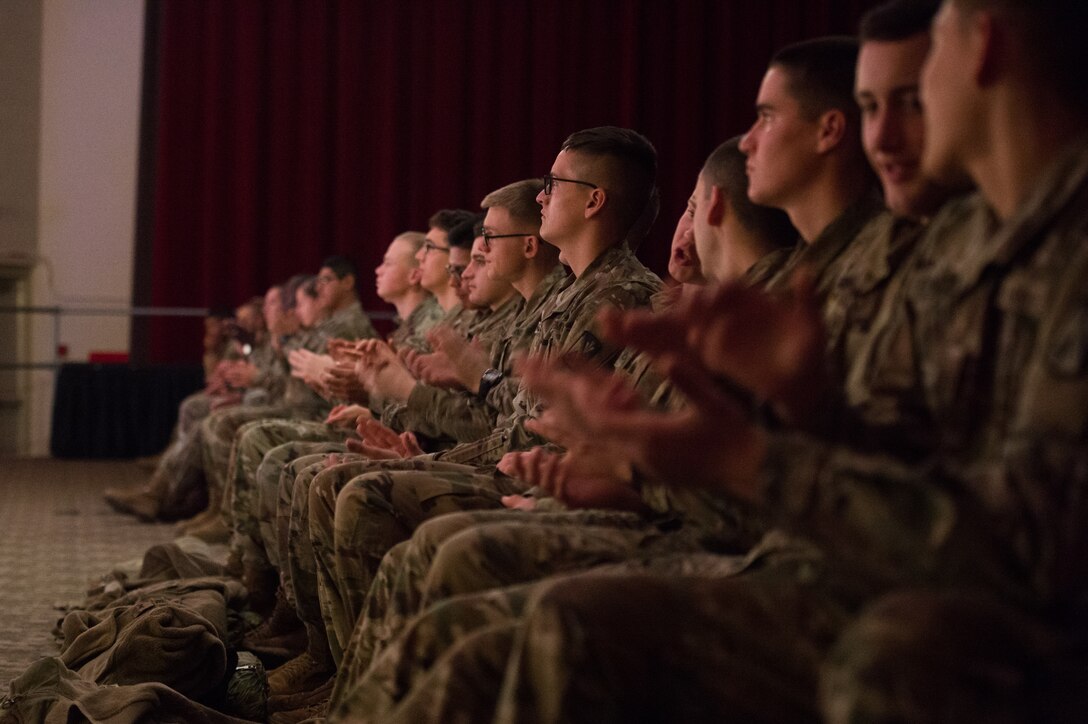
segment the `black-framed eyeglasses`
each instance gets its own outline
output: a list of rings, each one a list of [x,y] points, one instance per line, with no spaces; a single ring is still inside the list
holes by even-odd
[[[457,279],[460,280],[466,268],[466,265],[447,264],[445,268],[448,275]]]
[[[546,174],[543,178],[543,190],[545,195],[550,195],[553,191],[556,182],[562,182],[573,183],[587,186],[593,189],[598,189],[599,185],[589,182],[580,180],[558,177],[551,174]]]
[[[481,234],[482,242],[481,246],[485,252],[491,250],[491,239],[514,238],[536,235],[532,232],[520,233],[496,234],[491,234],[484,232],[486,233]]]
[[[425,240],[423,244],[424,255],[432,251],[441,251],[446,253],[450,253],[450,247],[446,246],[440,246],[429,240]]]

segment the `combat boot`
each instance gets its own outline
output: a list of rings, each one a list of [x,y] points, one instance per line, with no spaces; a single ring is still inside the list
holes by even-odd
[[[149,485],[144,485],[134,488],[107,488],[104,492],[105,501],[116,511],[125,514],[133,515],[143,522],[152,523],[158,518],[160,500]]]
[[[307,641],[306,632],[293,607],[288,602],[281,586],[276,592],[275,604],[271,615],[259,626],[244,636],[242,643],[242,648],[264,656],[274,657],[284,660],[296,656],[306,649]]]
[[[328,681],[335,673],[335,667],[331,660],[331,656],[316,656],[307,651],[270,672],[268,678],[271,697],[283,697],[294,694],[305,694],[313,691]]]
[[[179,536],[191,535],[192,530],[201,528],[209,524],[209,522],[221,518],[222,492],[209,485],[207,508],[190,518],[177,523],[175,530]]]

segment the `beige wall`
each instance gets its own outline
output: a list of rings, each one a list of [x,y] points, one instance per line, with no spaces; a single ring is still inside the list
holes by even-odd
[[[144,10],[144,0],[45,0],[41,4],[40,131],[37,249],[38,261],[31,280],[30,297],[34,304],[73,307],[126,307],[131,305]],[[92,350],[127,350],[129,346],[129,318],[64,316],[60,325],[60,342],[68,346],[70,360],[82,360]],[[39,454],[47,452],[53,378],[51,373],[33,373],[30,388],[29,452]],[[33,327],[31,342],[35,359],[51,358],[54,338],[51,319],[39,318]]]

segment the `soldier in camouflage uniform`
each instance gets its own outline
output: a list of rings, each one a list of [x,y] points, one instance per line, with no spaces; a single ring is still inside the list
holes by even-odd
[[[213,502],[205,519],[187,528],[186,533],[210,540],[225,540],[230,534],[224,518],[232,510],[246,512],[249,495],[247,481],[251,480],[260,461],[253,452],[240,461],[234,449],[239,440],[239,429],[248,422],[259,421],[264,423],[262,430],[272,430],[278,425],[267,418],[292,418],[285,428],[296,428],[296,421],[323,420],[332,406],[300,379],[293,376],[288,380],[281,406],[275,409],[261,408],[241,408],[211,415],[203,424],[204,446],[204,468]],[[365,339],[374,336],[373,327],[351,291],[351,301],[345,305],[338,296],[333,296],[341,306],[324,320],[297,340],[298,348],[322,354],[330,339]],[[321,304],[323,290],[350,284],[350,289],[354,291],[354,276],[348,273],[342,281],[336,281],[336,274],[330,267],[321,267],[328,280],[313,288],[313,294],[301,289],[297,294],[303,302],[314,299]],[[253,437],[246,449],[268,449],[287,440],[283,438],[271,444],[261,441],[276,439],[275,435],[267,436],[252,425],[246,432]],[[244,502],[234,504],[235,497]]]
[[[1070,6],[1035,4],[1013,13],[1001,4],[950,0],[935,23],[936,44],[924,85],[927,114],[950,125],[926,155],[928,169],[971,171],[984,196],[953,212],[966,215],[965,234],[922,248],[875,335],[885,343],[887,382],[920,388],[941,430],[939,453],[922,464],[833,445],[801,434],[766,434],[764,465],[753,479],[736,470],[718,470],[716,477],[739,495],[759,491],[781,520],[819,545],[763,545],[739,576],[674,580],[652,575],[609,580],[591,576],[553,583],[536,597],[521,629],[488,635],[515,641],[496,721],[622,720],[656,711],[662,717],[815,720],[817,674],[829,647],[852,620],[825,672],[823,693],[828,720],[1071,721],[1082,715],[1053,674],[1063,662],[1043,658],[1064,653],[1044,626],[1080,626],[1083,599],[1085,372],[1082,281],[1088,265],[1088,147],[1082,136],[1088,114],[1083,81],[996,57],[1026,52],[1034,32],[1076,27]],[[1004,133],[989,121],[1006,112],[1011,98],[1049,133],[1032,159],[1001,166],[1024,136]],[[979,61],[976,53],[990,53],[1004,70],[986,80],[1013,92],[982,95],[972,78],[962,83],[956,70]],[[995,142],[975,166],[965,163],[966,140],[983,131]],[[484,662],[490,649],[466,642],[450,658]],[[978,34],[995,25],[1011,43],[988,48]],[[986,172],[1011,169],[1011,189]],[[471,696],[490,719],[495,701]]]
[[[485,414],[473,416],[472,412],[482,407],[476,397],[463,391],[435,387],[415,382],[402,367],[397,382],[405,389],[412,390],[407,395],[397,394],[395,403],[387,406],[382,416],[382,423],[397,431],[410,430],[418,436],[434,439],[451,438],[458,443],[479,439],[493,430],[496,423],[494,415]],[[473,242],[472,257],[462,276],[468,290],[467,303],[484,309],[488,312],[469,329],[469,341],[483,349],[494,349],[507,346],[509,329],[524,305],[524,300],[506,281],[495,281],[484,278],[484,255],[480,246],[483,242],[481,236]],[[378,391],[387,394],[389,387]]]
[[[362,473],[382,468],[455,470],[470,473],[474,468],[451,464],[421,463],[414,461],[371,463],[361,456],[349,454],[340,457],[340,464],[310,466],[293,480],[289,475],[281,477],[276,527],[289,541],[284,577],[295,588],[298,613],[310,633],[310,645],[304,662],[327,662],[324,620],[332,632],[334,620],[339,621],[330,611],[340,609],[335,586],[324,581],[319,586],[312,545],[306,533],[309,514],[308,493],[315,476],[319,476],[321,489],[327,492],[330,512],[337,493],[348,480]],[[565,270],[556,264],[558,250],[533,235],[539,225],[539,213],[535,198],[541,187],[540,180],[530,180],[505,187],[485,198],[483,206],[494,216],[514,214],[518,218],[526,216],[521,248],[510,244],[498,252],[496,282],[512,285],[527,302],[518,306],[518,316],[508,321],[508,329],[492,343],[490,365],[512,376],[513,351],[527,346],[535,328],[540,309],[566,280]],[[460,401],[467,407],[484,407],[486,403],[463,393],[451,393],[450,398]],[[463,383],[477,395],[480,375],[478,371]],[[510,413],[509,401],[513,394],[489,396],[495,404],[507,403],[506,414]],[[333,658],[340,660],[341,641],[331,636]],[[312,685],[321,674],[303,676],[304,685]],[[344,641],[350,634],[350,624],[339,624]],[[331,557],[326,557],[330,564],[321,567],[323,572],[331,571]],[[507,386],[510,380],[502,380],[495,388]],[[323,671],[326,664],[308,669]],[[318,589],[324,594],[320,601],[317,595]],[[303,582],[300,586],[292,583],[296,579]],[[447,413],[451,419],[458,410]],[[515,228],[507,223],[505,231]]]
[[[650,297],[660,288],[659,280],[637,262],[628,248],[616,241],[640,214],[650,195],[656,161],[651,145],[635,133],[619,129],[594,129],[572,136],[555,162],[555,180],[547,181],[538,199],[544,204],[542,235],[553,213],[552,231],[577,277],[544,309],[529,351],[547,357],[573,353],[600,364],[612,364],[620,350],[602,342],[592,328],[597,312],[605,307],[629,308],[648,305]],[[339,600],[346,604],[333,630],[351,632],[380,557],[422,521],[439,513],[483,507],[499,508],[501,495],[523,491],[523,485],[486,467],[478,473],[369,473],[351,482],[336,497],[335,522],[331,530],[327,522],[334,520],[330,494],[315,484],[310,491],[311,537],[320,563],[323,550],[333,552]],[[573,209],[580,204],[594,204],[605,196],[604,187],[623,200],[610,214],[590,213],[591,221],[579,220]],[[511,422],[511,429],[493,432],[499,446],[525,444],[519,423]],[[520,390],[514,402],[515,415],[524,419],[536,404],[526,390]],[[482,447],[488,458],[469,451],[473,464],[495,463],[497,449]],[[603,157],[627,166],[627,176],[606,172]],[[602,183],[578,180],[577,174],[597,174]],[[553,200],[550,191],[563,183],[566,187]],[[457,448],[442,460],[460,460]]]
[[[607,560],[622,560],[637,555],[663,554],[695,543],[695,549],[716,538],[714,549],[720,550],[723,543],[738,550],[737,526],[727,520],[738,513],[735,506],[717,507],[690,500],[673,501],[674,512],[683,511],[686,531],[705,527],[704,535],[685,541],[683,536],[667,536],[673,540],[661,546],[662,531],[642,524],[625,528],[621,517],[616,531],[598,528],[588,532],[575,520],[519,524],[514,515],[485,513],[445,517],[424,525],[398,560],[394,591],[393,576],[379,577],[363,616],[378,618],[359,622],[348,663],[338,682],[337,693],[339,697],[345,680],[352,677],[351,668],[364,669],[378,642],[387,641],[403,624],[403,616],[417,606],[452,595],[537,578],[549,572],[575,569]],[[836,310],[848,306],[836,296],[859,298],[858,290],[878,296],[891,268],[889,248],[899,253],[914,238],[909,234],[905,243],[892,232],[896,227],[879,218],[862,231],[855,244],[827,243],[822,239],[843,239],[836,231],[853,226],[849,212],[813,245],[802,249],[825,250],[818,258],[824,261],[810,270],[818,280],[835,280],[820,284],[829,290],[823,307],[825,321],[831,329],[828,351],[832,355],[841,348],[853,349],[838,330],[863,331],[871,320],[873,304],[861,305],[847,324],[832,325]],[[704,243],[705,256],[712,261],[721,255]],[[488,527],[471,529],[472,523],[491,519]],[[538,541],[528,537],[538,525],[542,528]],[[362,690],[383,690],[381,679],[376,685]],[[705,535],[715,526],[722,529],[715,536]],[[837,267],[833,262],[838,258],[851,259]],[[696,199],[710,196],[697,188]],[[912,210],[900,204],[899,212],[908,213]],[[354,663],[361,649],[363,664]],[[705,231],[696,238],[706,241]],[[718,190],[713,199],[726,192]]]
[[[217,371],[217,379],[209,381],[208,389],[185,399],[179,407],[179,417],[174,438],[160,460],[148,484],[132,489],[107,489],[104,493],[107,502],[117,510],[134,514],[145,520],[182,517],[195,513],[194,504],[206,495],[201,456],[201,424],[217,407],[230,404],[236,392],[229,392],[224,386],[245,390],[241,404],[263,404],[275,399],[282,391],[285,374],[281,359],[273,346],[274,338],[291,330],[283,304],[283,287],[277,286],[269,289],[265,296],[261,329],[267,327],[268,333],[256,336],[253,349],[246,360],[234,359],[221,363]]]

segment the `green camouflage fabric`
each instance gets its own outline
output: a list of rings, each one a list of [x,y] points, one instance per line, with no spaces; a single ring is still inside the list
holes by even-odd
[[[914,403],[937,427],[935,453],[918,465],[886,454],[855,451],[795,433],[774,435],[765,476],[771,507],[783,523],[818,544],[760,544],[742,574],[682,582],[666,576],[634,576],[627,580],[558,580],[539,593],[520,623],[495,714],[495,721],[579,721],[591,710],[595,721],[627,721],[650,705],[666,719],[695,720],[726,717],[790,721],[818,721],[817,671],[829,648],[864,604],[902,588],[960,591],[982,598],[958,619],[978,619],[995,599],[1028,615],[1046,613],[1049,621],[1082,620],[1086,433],[1084,418],[1088,368],[1085,276],[1088,264],[1088,146],[1080,145],[1056,162],[1020,212],[1000,225],[977,200],[966,224],[916,254],[887,317],[875,331],[899,357],[873,359],[899,373],[884,380],[921,393]],[[858,704],[894,712],[899,704],[877,685],[866,685],[864,665],[838,670],[838,690],[863,692],[826,705],[841,721],[858,721],[850,708]],[[888,642],[874,635],[845,639],[842,645],[863,661],[889,661]],[[988,645],[982,667],[996,666],[1001,654]],[[1034,676],[1029,662],[1019,661],[1012,678]],[[892,720],[910,719],[901,709]]]
[[[397,431],[410,430],[431,439],[450,438],[457,443],[476,440],[490,433],[496,425],[496,413],[476,396],[461,390],[443,389],[420,383],[415,386],[406,402],[386,408],[383,412],[381,423]],[[476,342],[489,349],[506,343],[509,338],[510,328],[523,307],[523,300],[516,296],[486,317],[471,331]]]
[[[282,403],[278,405],[264,406],[252,406],[240,405],[212,412],[202,423],[199,441],[203,472],[208,485],[210,497],[214,499],[225,491],[235,437],[238,431],[244,424],[264,419],[285,417],[291,415],[291,408]]]
[[[287,602],[297,610],[297,598],[289,552],[291,496],[295,481],[300,476],[306,476],[310,479],[319,472],[327,467],[330,459],[340,458],[345,454],[309,453],[295,458],[284,465],[281,471],[277,492],[277,499],[270,522],[272,539],[271,548],[275,550],[275,554],[269,556],[279,573],[281,586]],[[265,520],[261,520],[262,537],[266,536]],[[269,540],[265,538],[266,551],[269,548]]]
[[[1088,704],[1083,685],[1084,665],[1082,658],[1069,651],[1067,640],[1058,630],[1001,601],[965,592],[903,590],[878,599],[850,624],[823,662],[820,674],[820,699],[825,723],[904,721],[908,712],[914,721],[1026,722],[1070,723],[1082,721]]]
[[[424,458],[361,463],[354,476],[345,480],[343,475],[318,475],[310,486],[308,499],[309,537],[317,567],[318,591],[331,642],[334,638],[340,650],[333,648],[338,660],[351,635],[373,576],[386,550],[409,536],[416,524],[430,517],[459,510],[498,506],[502,495],[520,491],[524,488],[511,479],[492,472],[483,473],[470,466],[440,462]],[[341,517],[341,504],[363,509],[364,515]]]
[[[560,578],[450,597],[427,608],[422,614],[406,622],[400,634],[385,648],[378,651],[368,667],[347,657],[339,670],[330,703],[329,721],[489,721],[500,692],[507,660],[513,648],[520,619],[534,596]],[[732,574],[749,563],[743,558],[702,554],[672,554],[633,558],[628,554],[623,562],[595,567],[595,577],[624,577],[652,572],[692,578]],[[391,552],[391,557],[402,555],[400,547]]]
[[[519,379],[514,373],[513,362],[517,354],[528,349],[536,332],[537,326],[544,309],[552,304],[556,295],[574,281],[566,266],[558,264],[551,272],[543,278],[507,330],[507,337],[494,345],[491,352],[491,367],[504,373],[503,379],[490,390],[485,401],[489,408],[496,411],[496,419],[504,419],[514,414],[513,402],[519,387]]]
[[[255,477],[255,489],[258,537],[254,539],[263,548],[270,564],[282,573],[284,560],[280,556],[276,523],[277,512],[279,504],[281,480],[286,472],[290,470],[292,479],[300,473],[307,462],[313,462],[317,459],[324,459],[330,454],[346,452],[346,445],[341,441],[322,441],[310,442],[293,440],[268,450],[258,466]],[[295,465],[297,461],[304,461],[299,468]]]
[[[270,565],[260,530],[260,506],[256,484],[256,474],[266,455],[275,448],[280,448],[279,455],[289,455],[293,450],[304,452],[301,448],[281,447],[288,443],[315,442],[343,442],[344,432],[319,422],[288,419],[263,419],[246,423],[238,429],[235,445],[232,452],[223,502],[223,511],[231,531],[231,547],[239,554],[246,565],[255,569],[268,569]],[[287,457],[280,457],[269,464],[281,466],[287,462]]]
[[[441,324],[451,328],[460,335],[466,337],[470,337],[469,330],[481,318],[481,312],[477,310],[466,307],[462,302],[458,302],[457,304],[444,314]],[[485,312],[482,316],[487,316]]]
[[[353,340],[376,338],[378,336],[369,318],[363,310],[360,304],[357,300],[344,308],[335,312],[318,325],[318,332],[328,340],[332,338]]]
[[[425,335],[432,328],[442,319],[443,313],[433,295],[428,294],[424,299],[409,315],[406,319],[400,321],[397,328],[389,337],[389,342],[396,348],[406,347],[417,351],[424,352],[430,350]]]
[[[393,547],[380,563],[351,636],[340,671],[347,682],[364,674],[376,652],[395,638],[410,618],[432,603],[459,595],[514,585],[557,573],[626,559],[635,553],[666,545],[680,550],[679,537],[668,537],[660,529],[649,530],[643,518],[637,514],[614,511],[581,511],[538,513],[503,509],[454,512],[424,521],[409,540]],[[689,539],[688,551],[699,547]]]
[[[435,458],[445,463],[467,463],[486,468],[486,472],[448,472],[441,466],[423,463],[437,472],[415,471],[372,474],[353,481],[341,492],[335,507],[335,550],[346,569],[337,573],[341,580],[351,580],[350,589],[365,594],[378,563],[389,548],[410,535],[415,524],[441,513],[484,507],[499,508],[501,495],[524,491],[522,485],[489,469],[505,451],[531,446],[533,438],[511,420],[510,430],[499,429],[485,440],[456,448]],[[602,364],[612,364],[621,352],[600,341],[593,329],[598,311],[608,305],[624,308],[647,306],[652,295],[662,287],[659,279],[647,270],[625,246],[605,250],[583,273],[544,305],[528,351],[546,357],[574,352]],[[513,405],[518,413],[528,413],[535,407],[523,390]],[[351,604],[346,620],[353,625],[362,604],[361,596]],[[330,536],[330,530],[319,530],[322,520],[311,526],[312,537]],[[402,523],[391,527],[386,517],[391,511]],[[456,458],[468,451],[468,460]],[[480,455],[481,443],[487,447]]]

